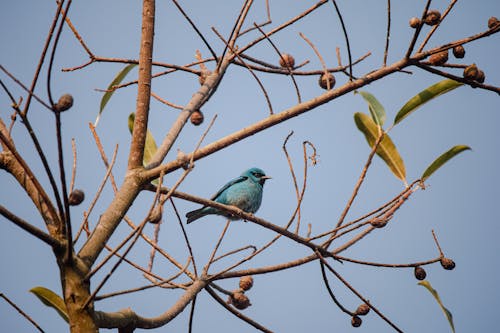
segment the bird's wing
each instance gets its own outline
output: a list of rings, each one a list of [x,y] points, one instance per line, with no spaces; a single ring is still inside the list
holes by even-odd
[[[220,194],[233,185],[244,181],[248,179],[249,178],[245,176],[241,176],[232,180],[226,184],[215,194],[209,199],[213,201],[220,195]]]

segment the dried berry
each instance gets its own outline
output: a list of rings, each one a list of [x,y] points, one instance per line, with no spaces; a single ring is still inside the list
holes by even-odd
[[[464,69],[463,76],[465,79],[474,80],[477,78],[479,71],[478,67],[474,64],[468,66]]]
[[[204,116],[202,112],[198,110],[197,110],[193,112],[190,117],[190,120],[193,125],[198,126],[203,123],[204,117]]]
[[[287,53],[281,55],[279,63],[281,67],[286,68],[293,68],[295,64],[295,60],[293,56]]]
[[[355,313],[358,315],[363,316],[369,313],[370,309],[371,308],[367,305],[369,304],[364,303],[364,304],[359,305]]]
[[[465,55],[465,50],[463,46],[462,45],[458,45],[453,48],[453,55],[457,58],[463,58]]]
[[[490,17],[488,21],[488,27],[489,29],[493,29],[495,27],[499,24],[500,24],[500,20],[499,22],[498,18],[494,17]]]
[[[429,61],[431,64],[436,66],[445,64],[448,60],[448,50],[445,50],[434,54],[429,57]]]
[[[441,258],[440,262],[443,268],[447,270],[453,270],[455,268],[455,264],[454,261],[448,258]]]
[[[387,219],[383,219],[377,218],[370,221],[370,223],[371,225],[376,228],[382,228],[386,226],[387,224]]]
[[[419,280],[424,280],[426,277],[426,273],[425,269],[419,266],[416,266],[414,270],[414,274],[416,279]]]
[[[416,17],[412,17],[409,22],[410,27],[416,29],[421,23],[420,19]]]
[[[439,23],[441,16],[440,12],[436,10],[429,10],[426,14],[423,20],[424,23],[428,25],[433,26]]]
[[[321,88],[326,89],[331,89],[334,87],[335,83],[335,78],[332,73],[327,72],[322,74],[319,79],[319,84]]]
[[[476,81],[480,83],[484,83],[485,79],[485,74],[482,70],[478,70],[478,73],[476,77]]]
[[[252,276],[245,276],[241,277],[239,282],[239,286],[242,290],[246,291],[252,288],[253,284],[253,280]]]
[[[69,196],[69,205],[75,206],[80,204],[84,201],[85,197],[85,195],[83,191],[78,189],[76,189],[72,191]]]
[[[153,224],[157,224],[161,221],[162,217],[162,211],[161,206],[155,206],[155,207],[151,212],[148,217],[148,221]]]
[[[71,108],[73,104],[73,99],[72,95],[68,94],[63,94],[59,99],[59,100],[55,106],[55,110],[58,112],[63,112]]]
[[[231,304],[236,308],[240,310],[246,309],[247,307],[252,305],[251,304],[249,299],[243,292],[237,291],[230,296],[228,300],[228,304]]]
[[[354,315],[351,320],[351,323],[353,327],[360,327],[362,323],[362,320],[359,316],[355,315]]]

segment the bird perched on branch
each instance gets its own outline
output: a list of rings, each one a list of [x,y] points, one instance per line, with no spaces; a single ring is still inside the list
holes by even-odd
[[[212,200],[222,204],[235,206],[248,213],[255,213],[259,208],[261,204],[263,192],[263,187],[266,180],[272,178],[265,175],[264,171],[258,168],[251,168],[242,173],[240,177],[232,180],[222,187],[211,199]],[[239,217],[209,206],[205,206],[201,208],[187,213],[187,223],[190,223],[206,215],[212,214],[224,216],[229,219],[234,220],[240,219]]]

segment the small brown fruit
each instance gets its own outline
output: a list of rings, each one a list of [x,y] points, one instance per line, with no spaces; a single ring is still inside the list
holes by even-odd
[[[416,17],[412,17],[409,22],[410,27],[416,29],[421,23],[420,19]]]
[[[434,54],[429,57],[429,62],[433,65],[437,66],[445,64],[448,60],[448,50],[446,50],[438,53]]]
[[[495,27],[499,24],[500,24],[500,20],[499,22],[498,18],[494,17],[490,17],[488,21],[488,27],[489,29],[493,29]]]
[[[474,80],[477,78],[479,71],[478,66],[477,68],[476,64],[473,64],[468,66],[464,69],[463,76],[465,79]]]
[[[161,221],[162,217],[162,211],[161,206],[155,206],[155,207],[151,212],[148,217],[148,222],[152,223],[153,224],[157,224]]]
[[[253,284],[253,280],[252,276],[245,276],[241,277],[239,282],[239,286],[242,290],[246,291],[252,288]]]
[[[442,266],[445,270],[453,270],[455,268],[455,264],[453,260],[449,258],[441,258],[440,262]]]
[[[429,10],[426,14],[423,21],[424,21],[424,23],[428,25],[433,26],[439,23],[441,16],[440,12],[436,10]]]
[[[204,117],[204,116],[202,112],[198,110],[197,110],[193,112],[190,117],[190,120],[193,125],[198,126],[203,123]]]
[[[387,219],[380,218],[376,218],[371,221],[370,222],[371,225],[376,228],[382,228],[386,226],[387,224]]]
[[[286,68],[293,68],[295,64],[295,60],[293,56],[287,53],[281,55],[279,63],[281,67]]]
[[[335,84],[335,78],[332,73],[327,72],[322,74],[319,79],[319,84],[321,88],[328,90],[333,88]]]
[[[426,277],[426,273],[425,269],[419,266],[416,266],[414,270],[414,274],[416,279],[419,280],[424,280]]]
[[[72,95],[68,94],[63,94],[65,95],[62,95],[55,106],[55,110],[58,112],[63,112],[71,108],[73,104],[73,99]]]
[[[457,58],[464,58],[465,54],[465,50],[463,46],[462,45],[458,45],[453,48],[453,55]]]
[[[370,307],[365,303],[360,305],[359,305],[355,313],[358,315],[363,316],[368,314],[370,310]]]
[[[351,323],[353,327],[360,327],[362,323],[362,320],[359,316],[355,315],[354,315],[351,320]]]
[[[78,189],[76,189],[72,191],[69,196],[69,205],[74,206],[81,204],[84,200],[85,199],[85,195],[83,191]]]
[[[243,292],[237,291],[230,296],[228,300],[228,304],[231,304],[236,308],[240,310],[246,309],[247,307],[252,305],[251,304],[249,299]]]
[[[476,77],[476,81],[480,83],[484,83],[485,79],[485,74],[482,70],[478,70],[478,73]]]

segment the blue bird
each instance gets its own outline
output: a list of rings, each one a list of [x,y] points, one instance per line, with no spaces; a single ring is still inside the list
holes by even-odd
[[[211,199],[212,200],[222,204],[235,206],[248,213],[255,213],[259,208],[261,204],[263,192],[263,187],[266,180],[272,178],[265,175],[264,171],[258,168],[251,168],[242,173],[241,176],[229,182],[220,189]],[[187,223],[190,223],[206,215],[212,214],[224,216],[229,219],[234,220],[241,219],[238,217],[212,207],[205,206],[201,208],[187,213]]]

